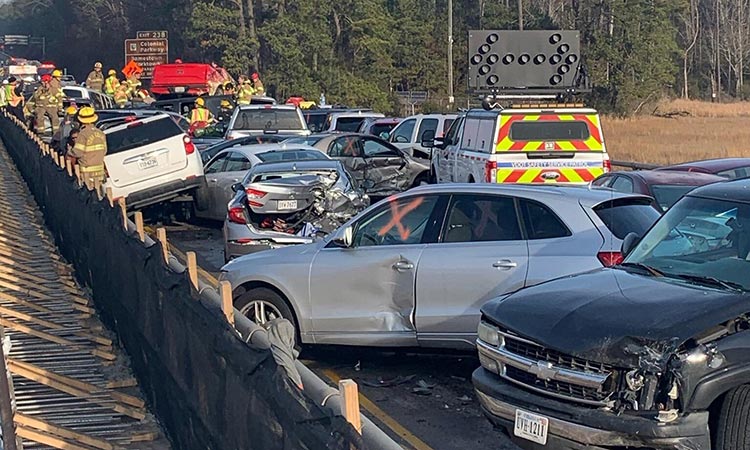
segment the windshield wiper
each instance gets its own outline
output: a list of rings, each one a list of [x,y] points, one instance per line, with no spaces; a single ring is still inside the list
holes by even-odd
[[[624,262],[617,265],[617,266],[622,267],[630,267],[643,269],[647,272],[652,276],[657,277],[661,277],[665,276],[664,273],[655,268],[645,264],[641,263]]]
[[[745,287],[741,284],[729,281],[725,281],[714,277],[688,274],[670,274],[670,276],[674,276],[683,279],[710,286],[719,287],[728,290],[743,292],[746,291]]]

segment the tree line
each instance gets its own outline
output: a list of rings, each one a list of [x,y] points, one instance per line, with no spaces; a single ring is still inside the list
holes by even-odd
[[[269,91],[281,100],[293,94],[316,100],[324,92],[329,102],[370,106],[383,111],[398,111],[395,91],[416,90],[429,92],[429,110],[447,107],[448,0],[149,0],[7,0],[0,5],[0,24],[7,34],[25,34],[46,37],[46,57],[67,68],[81,80],[97,60],[107,67],[122,68],[125,38],[134,38],[136,31],[165,30],[169,32],[170,59],[180,58],[186,61],[216,61],[236,76],[258,69]],[[750,53],[750,0],[522,0],[524,29],[576,29],[581,30],[582,54],[595,88],[591,98],[598,108],[626,115],[638,111],[648,102],[666,95],[703,99],[746,98],[750,93],[745,81]],[[466,104],[467,45],[468,29],[518,29],[519,21],[517,0],[453,0],[455,90],[458,106]]]

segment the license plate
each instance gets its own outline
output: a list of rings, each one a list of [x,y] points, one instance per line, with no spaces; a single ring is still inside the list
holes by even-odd
[[[290,210],[297,209],[297,200],[280,200],[282,201],[278,201],[278,209],[281,210]]]
[[[138,166],[140,170],[145,170],[154,167],[158,165],[158,162],[156,158],[148,158],[141,160],[138,162]]]
[[[176,93],[184,93],[185,91],[185,87],[175,87],[174,89]]]
[[[520,410],[516,410],[514,431],[514,435],[521,438],[543,445],[547,444],[547,438],[549,422],[549,418]]]

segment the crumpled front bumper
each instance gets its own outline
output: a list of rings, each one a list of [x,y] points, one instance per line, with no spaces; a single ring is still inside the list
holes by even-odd
[[[478,399],[484,412],[493,424],[504,429],[514,442],[523,449],[536,450],[545,448],[587,450],[621,447],[686,450],[711,450],[708,424],[708,412],[699,412],[681,416],[675,421],[668,423],[658,423],[655,419],[626,414],[618,415],[607,411],[580,406],[552,399],[539,394],[531,393],[506,382],[483,368],[479,368],[473,374],[472,379]],[[549,418],[548,445],[544,446],[513,436],[515,415],[517,408]]]

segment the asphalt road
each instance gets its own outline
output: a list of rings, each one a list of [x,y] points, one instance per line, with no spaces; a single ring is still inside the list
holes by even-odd
[[[504,434],[494,429],[483,416],[473,392],[470,379],[472,371],[480,365],[474,353],[439,352],[414,349],[389,349],[328,346],[304,347],[301,359],[320,376],[335,385],[338,379],[350,378],[356,381],[364,398],[361,402],[361,410],[385,431],[394,437],[407,449],[424,450],[441,450],[490,449],[513,450],[518,449]],[[183,252],[192,251],[196,253],[199,266],[215,275],[223,264],[222,235],[219,223],[201,222],[187,224],[179,223],[166,227],[169,242]]]

